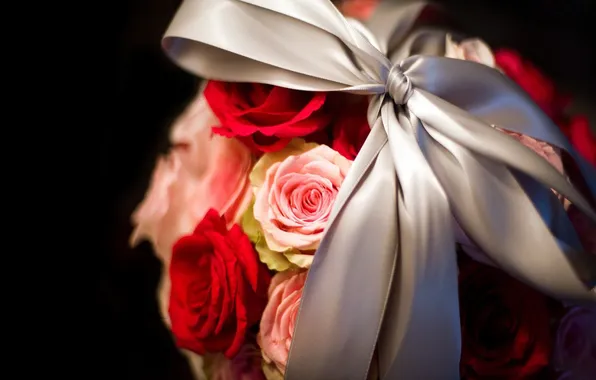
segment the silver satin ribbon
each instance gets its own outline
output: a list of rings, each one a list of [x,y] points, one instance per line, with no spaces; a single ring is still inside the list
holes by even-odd
[[[584,251],[561,205],[554,198],[550,188],[556,189],[590,217],[595,217],[596,172],[572,148],[559,130],[517,86],[495,70],[476,63],[438,57],[444,48],[445,32],[416,24],[427,3],[383,2],[368,27],[343,17],[328,0],[185,0],[162,40],[166,53],[181,67],[204,78],[236,82],[258,82],[308,91],[345,91],[374,96],[369,109],[370,133],[338,195],[329,226],[309,272],[285,378],[289,380],[440,379],[459,379],[460,331],[453,217],[495,264],[513,276],[547,294],[565,300],[595,302],[596,266],[594,256]],[[590,192],[583,195],[549,164],[521,143],[491,127],[497,126],[543,140],[568,152],[578,165]]]

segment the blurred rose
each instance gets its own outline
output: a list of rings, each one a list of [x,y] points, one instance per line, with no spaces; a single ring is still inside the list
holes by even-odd
[[[190,233],[209,209],[213,208],[225,216],[231,225],[238,221],[250,202],[252,195],[248,177],[252,164],[252,158],[248,149],[240,141],[212,134],[211,126],[218,123],[203,97],[199,95],[174,124],[171,136],[174,147],[168,155],[158,160],[147,194],[132,216],[135,227],[131,237],[131,244],[135,245],[145,239],[151,241],[157,254],[167,262],[171,254],[171,249],[174,243],[180,236]]]
[[[254,218],[259,222],[268,248],[274,252],[282,253],[293,250],[298,250],[303,253],[316,250],[324,233],[334,203],[340,187],[351,166],[351,162],[327,146],[321,145],[306,144],[303,140],[295,139],[288,148],[280,152],[266,154],[257,162],[250,177],[255,190]],[[308,267],[312,261],[312,254],[299,256],[287,256],[288,260],[299,266]]]
[[[303,289],[307,275],[307,271],[287,271],[276,274],[273,278],[269,288],[269,300],[262,317],[259,334],[257,339],[262,351],[265,362],[274,364],[281,373],[285,373],[290,347],[294,331],[295,322],[299,309]]]
[[[460,367],[461,378],[470,379],[502,378],[513,379],[524,379],[537,374],[547,368],[551,354],[550,317],[549,301],[546,297],[498,269],[463,259],[460,264],[459,283],[460,307],[462,334],[462,349]]]
[[[555,365],[561,370],[571,371],[573,379],[584,380],[593,379],[596,372],[596,306],[584,307],[576,307],[569,308],[569,310],[566,315],[560,321],[557,333],[554,356]]]

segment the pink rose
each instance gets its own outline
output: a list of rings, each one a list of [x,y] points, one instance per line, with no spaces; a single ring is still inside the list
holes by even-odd
[[[248,175],[252,165],[252,157],[248,149],[237,140],[214,135],[210,127],[218,123],[202,95],[198,96],[174,124],[171,135],[171,139],[174,146],[168,155],[159,159],[153,175],[149,189],[144,199],[132,216],[133,221],[136,226],[131,237],[132,246],[144,239],[151,241],[158,256],[168,262],[173,243],[182,236],[190,233],[210,208],[214,208],[226,217],[230,225],[236,223],[248,206],[252,197]]]
[[[573,374],[573,379],[592,379],[594,374],[596,374],[596,307],[591,306],[587,307],[572,307],[564,317],[560,320],[555,343],[554,362],[558,369],[569,371]]]
[[[273,363],[282,374],[285,373],[286,364],[288,359],[289,351],[293,335],[295,322],[299,308],[303,289],[307,275],[307,271],[287,271],[276,274],[273,278],[269,288],[269,300],[262,317],[260,325],[260,330],[257,340],[266,363]]]
[[[316,249],[324,233],[338,191],[352,163],[337,152],[325,145],[321,145],[294,155],[290,155],[281,161],[275,162],[266,170],[263,183],[255,186],[256,198],[254,206],[254,218],[260,223],[268,247],[273,251],[284,252],[290,249],[309,251]],[[267,161],[272,159],[266,154],[261,160]],[[258,162],[254,171],[258,171],[261,166]]]
[[[563,165],[562,160],[560,154],[560,150],[545,142],[535,139],[531,137],[514,132],[505,130],[500,130],[503,132],[513,137],[527,147],[531,149],[557,169],[560,173],[564,173]]]

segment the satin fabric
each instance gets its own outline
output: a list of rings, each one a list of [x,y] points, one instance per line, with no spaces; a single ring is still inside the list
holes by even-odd
[[[553,297],[580,302],[596,302],[596,258],[584,251],[561,205],[554,200],[550,187],[564,195],[586,214],[595,219],[596,172],[572,148],[560,131],[518,86],[495,70],[476,63],[438,57],[444,51],[445,31],[430,27],[419,27],[420,15],[429,5],[422,2],[383,2],[367,27],[354,20],[346,20],[328,0],[184,0],[163,39],[165,52],[182,68],[204,78],[238,82],[258,82],[308,91],[346,91],[374,96],[367,115],[372,129],[338,195],[327,230],[308,275],[285,376],[287,380],[438,379],[459,379],[460,331],[453,218],[494,263],[518,279]],[[576,161],[590,192],[582,195],[556,169],[514,139],[496,130],[494,126],[529,135],[563,149]]]

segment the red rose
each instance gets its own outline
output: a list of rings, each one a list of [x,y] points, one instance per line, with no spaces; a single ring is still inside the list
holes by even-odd
[[[191,235],[182,237],[174,244],[170,266],[171,288],[169,310],[172,331],[177,345],[202,355],[208,352],[222,352],[231,359],[240,349],[245,340],[247,329],[258,322],[267,301],[267,292],[270,276],[265,267],[261,265],[251,243],[239,226],[235,224],[228,232],[225,221],[215,210],[210,209]]]
[[[356,98],[350,97],[346,97],[345,101],[351,103],[346,107],[344,112],[340,113],[332,128],[333,136],[331,147],[349,160],[354,160],[364,143],[370,132],[370,128],[367,118],[367,111],[369,102],[367,97],[360,96]]]
[[[325,107],[327,93],[301,91],[257,83],[233,83],[213,81],[209,81],[204,92],[205,97],[214,113],[220,121],[221,125],[213,128],[214,132],[227,137],[237,137],[257,152],[270,152],[280,150],[294,137],[304,137],[324,128],[330,123],[331,117],[328,107]]]
[[[498,269],[480,264],[464,258],[460,266],[459,285],[462,332],[462,355],[460,363],[460,371],[463,379],[524,379],[545,369],[548,365],[552,346],[549,303],[548,298],[507,275]]]
[[[500,49],[494,53],[496,65],[502,69],[506,75],[514,81],[529,94],[529,95],[544,112],[557,123],[563,115],[564,110],[569,104],[571,100],[569,96],[557,93],[554,84],[534,66],[530,62],[523,60],[521,56],[516,52],[508,49]]]

